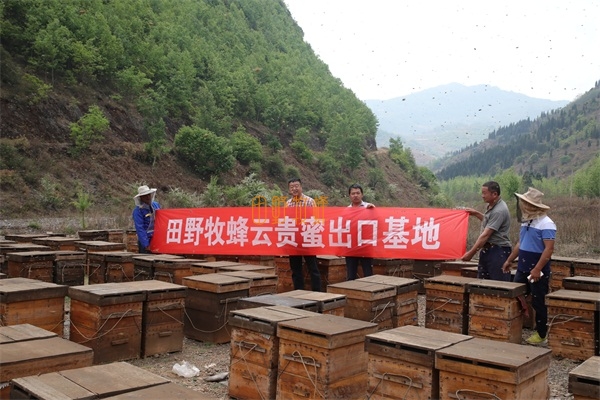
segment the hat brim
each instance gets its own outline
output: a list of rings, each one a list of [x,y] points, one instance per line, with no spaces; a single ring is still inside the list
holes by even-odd
[[[150,190],[140,193],[133,197],[136,198],[150,194],[156,193],[157,189],[148,189]]]
[[[518,198],[538,208],[547,210],[551,208],[550,207],[541,203],[535,203],[530,200],[523,195],[518,193],[514,193]]]

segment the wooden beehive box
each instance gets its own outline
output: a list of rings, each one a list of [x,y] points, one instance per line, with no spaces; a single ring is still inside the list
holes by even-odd
[[[549,281],[550,291],[554,291],[562,289],[562,280],[567,277],[573,276],[573,262],[575,258],[568,257],[564,257],[553,255],[551,258],[551,275]]]
[[[191,270],[193,275],[197,275],[222,272],[223,268],[244,265],[244,264],[236,262],[221,261],[195,261],[191,266]]]
[[[569,372],[569,385],[568,383],[569,392],[573,394],[574,400],[596,400],[600,398],[600,356],[594,356],[589,358]]]
[[[292,274],[288,256],[279,256],[275,257],[275,261],[276,273],[278,277],[278,283],[277,292],[279,293],[288,292],[294,290],[292,278]]]
[[[156,261],[164,260],[177,259],[184,258],[176,255],[162,254],[141,254],[133,256],[134,274],[134,281],[150,280],[154,279],[154,266]]]
[[[126,251],[128,251],[134,253],[138,253],[139,251],[137,233],[135,229],[127,229],[125,232],[125,239]]]
[[[184,278],[192,275],[191,265],[195,262],[195,260],[186,258],[157,258],[154,262],[154,279],[181,285]]]
[[[454,333],[467,334],[468,328],[469,297],[467,291],[468,284],[477,281],[477,279],[450,275],[441,275],[434,277],[424,279],[424,284],[426,299],[426,308],[425,325],[427,328],[438,329]]]
[[[266,295],[254,296],[240,299],[238,305],[240,309],[245,309],[269,306],[283,306],[300,309],[317,313],[318,311],[317,302],[313,300],[307,300],[285,296],[280,294],[274,295]]]
[[[110,396],[133,392],[138,390],[167,384],[170,380],[125,362],[114,362],[106,364],[71,369],[14,379],[11,398],[24,399],[55,400],[60,399],[102,399]]]
[[[53,282],[53,274],[54,270],[53,266],[54,258],[54,251],[27,251],[25,252],[7,253],[8,269],[8,277],[18,277],[34,279],[46,282]]]
[[[34,244],[46,246],[53,250],[74,251],[76,250],[75,241],[79,240],[78,238],[62,236],[52,236],[46,237],[36,238],[32,240],[33,245]]]
[[[239,277],[247,279],[250,281],[249,296],[255,296],[269,294],[277,294],[277,275],[271,274],[248,271],[222,271],[221,274]]]
[[[378,283],[395,286],[396,288],[395,305],[393,315],[393,327],[408,325],[418,325],[418,305],[417,300],[420,284],[419,280],[394,276],[374,275],[359,279],[361,281]]]
[[[185,286],[170,283],[156,280],[139,281],[120,283],[136,290],[141,290],[146,294],[143,303],[141,349],[141,358],[159,354],[182,351],[184,334],[183,332],[185,305],[185,299],[187,291]]]
[[[379,330],[392,328],[394,324],[394,319],[396,303],[396,296],[397,290],[395,286],[381,283],[358,280],[353,280],[339,283],[328,286],[327,292],[338,294],[342,294],[346,296],[346,303],[344,311],[344,316],[349,318],[376,323],[378,326]]]
[[[441,266],[440,268],[441,261],[431,260],[415,260],[413,266],[413,278],[419,279],[422,284],[421,287],[420,294],[424,294],[424,286],[423,284],[425,279],[441,275]]]
[[[492,280],[478,280],[468,284],[469,308],[468,334],[472,336],[521,344],[522,336],[523,314],[521,304],[517,297],[525,295],[527,289],[525,284]]]
[[[340,257],[328,255],[319,255],[317,258],[317,264],[321,277],[321,291],[326,293],[328,285],[346,281],[347,277],[347,271],[345,261],[345,257]],[[304,276],[305,280],[305,287],[311,287],[311,280],[309,268],[304,268],[305,274]]]
[[[226,266],[222,267],[218,272],[227,272],[240,271],[261,273],[265,274],[276,275],[276,270],[274,265],[268,266],[270,265],[250,264],[237,264],[239,265]]]
[[[277,334],[280,340],[279,351],[277,390],[277,398],[295,398],[304,397],[328,399],[335,398],[364,398],[367,387],[367,377],[368,355],[364,348],[365,336],[378,330],[376,324],[333,315],[319,314],[315,316],[279,323]]]
[[[105,281],[109,283],[114,282],[130,282],[134,280],[134,268],[133,257],[137,254],[126,251],[118,252],[106,252],[104,257],[105,265]]]
[[[215,273],[189,276],[183,279],[183,285],[188,288],[186,297],[185,306],[184,333],[186,337],[197,340],[216,343],[226,343],[230,341],[230,332],[227,325],[229,312],[239,308],[239,300],[248,296],[250,283],[247,279]]]
[[[598,317],[600,308],[600,292],[590,292],[561,289],[546,295],[546,304],[548,311],[549,330],[548,335],[548,345],[552,350],[553,354],[572,359],[581,361],[598,354],[598,348],[600,324]]]
[[[65,298],[68,290],[68,286],[51,283],[25,278],[9,278],[0,280],[0,325],[4,326],[22,324],[30,324],[54,332],[62,337],[64,332]]]
[[[229,325],[231,329],[231,362],[229,380],[229,396],[238,399],[274,399],[276,395],[276,387],[279,350],[279,339],[277,335],[277,326],[280,322],[315,316],[314,312],[282,306],[271,306],[232,311],[229,316]]]
[[[56,250],[54,256],[54,260],[53,264],[54,270],[53,274],[54,278],[54,283],[66,285],[83,285],[85,282],[86,260],[86,256],[85,252],[70,250]]]
[[[460,342],[436,351],[435,368],[439,369],[439,396],[441,400],[461,398],[473,398],[474,395],[485,396],[479,398],[499,398],[505,400],[536,399],[547,399],[549,394],[548,381],[548,369],[552,355],[550,349],[478,338],[474,338],[467,341]]]
[[[274,272],[275,266],[275,256],[255,255],[240,255],[238,258],[238,262],[245,264],[256,265],[266,266],[272,268],[272,272]]]
[[[563,288],[569,290],[583,291],[600,292],[600,277],[584,276],[574,276],[572,277],[568,277],[563,279]]]
[[[125,244],[125,231],[118,229],[109,229],[107,230],[84,230],[78,231],[78,236],[81,241],[99,241]],[[136,245],[137,243],[137,234],[136,236]]]
[[[463,267],[461,270],[461,276],[466,277],[473,278],[477,278],[478,276],[478,266],[469,266],[467,267]]]
[[[64,369],[77,368],[91,366],[93,361],[93,352],[90,348],[59,337],[49,331],[42,330],[31,325],[25,324],[12,327],[0,327],[0,336],[4,336],[5,332],[12,340],[0,342],[0,382],[8,382],[14,379],[28,376],[57,371]],[[10,393],[10,387],[6,390]],[[1,398],[8,398],[7,395]]]
[[[573,275],[574,276],[600,277],[600,259],[584,258],[577,258],[572,261]]]
[[[304,290],[295,290],[288,292],[280,293],[280,296],[291,297],[311,301],[315,301],[317,304],[317,313],[330,314],[345,317],[344,312],[346,301],[346,296],[341,294],[328,293],[322,292],[316,292]]]
[[[8,275],[8,265],[7,254],[10,253],[22,252],[35,251],[52,251],[51,247],[29,243],[9,243],[5,244],[0,244],[0,254],[2,263],[0,265],[0,272],[4,273]]]
[[[145,294],[143,290],[118,283],[106,283],[69,287],[68,293],[71,299],[70,310],[70,340],[83,344],[94,349],[94,364],[140,358],[141,351],[143,303],[145,299]]]
[[[77,241],[75,242],[77,249],[81,251],[85,251],[89,253],[97,252],[118,251],[126,251],[125,243],[119,243],[97,240],[99,241]]]
[[[445,332],[433,329],[408,325],[367,335],[365,342],[365,348],[368,353],[368,387],[369,399],[401,399],[411,400],[439,398],[439,372],[435,367],[435,352],[456,343],[471,339],[471,337],[466,335]]]
[[[462,269],[468,267],[477,267],[478,263],[476,262],[466,261],[454,260],[452,261],[444,261],[440,263],[440,269],[442,275],[447,275],[462,276]]]
[[[407,278],[413,278],[413,272],[414,260],[406,259],[373,258],[373,275],[386,275]]]

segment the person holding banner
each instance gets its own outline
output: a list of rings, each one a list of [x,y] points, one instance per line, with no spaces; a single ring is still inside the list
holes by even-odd
[[[321,279],[320,272],[317,265],[317,255],[289,256],[290,266],[292,273],[292,281],[295,290],[304,290],[303,261],[303,257],[309,271],[311,279],[311,291],[321,291]],[[303,194],[302,184],[300,178],[293,178],[288,181],[288,188],[291,198],[287,200],[286,207],[316,207],[315,199]]]
[[[363,275],[365,277],[373,275],[372,265],[373,263],[373,258],[369,257],[358,257],[346,256],[345,258],[347,270],[347,280],[353,280],[357,279],[358,265],[361,264]],[[352,184],[348,190],[351,203],[348,207],[353,208],[359,208],[370,209],[375,208],[374,204],[363,201],[363,188],[358,184]]]
[[[510,219],[510,214],[506,204],[500,195],[501,193],[500,185],[494,181],[488,181],[483,184],[481,190],[482,199],[487,203],[485,214],[471,208],[466,208],[470,216],[474,216],[482,221],[481,233],[472,248],[465,253],[460,260],[465,261],[470,261],[477,252],[480,251],[478,265],[478,279],[487,279],[503,281],[511,281],[511,276],[510,271],[504,272],[502,267],[511,252],[512,248],[509,237]]]
[[[138,194],[134,197],[135,207],[132,213],[132,215],[138,240],[138,253],[150,253],[149,246],[154,233],[155,217],[155,211],[161,208],[160,207],[159,203],[154,200],[157,189],[143,185],[138,188]]]

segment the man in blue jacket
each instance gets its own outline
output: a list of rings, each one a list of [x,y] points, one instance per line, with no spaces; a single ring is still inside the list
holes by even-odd
[[[134,197],[135,205],[132,215],[138,239],[138,253],[150,253],[149,247],[154,231],[155,215],[155,211],[161,208],[160,207],[159,203],[154,200],[157,189],[143,185],[138,188],[138,194]]]

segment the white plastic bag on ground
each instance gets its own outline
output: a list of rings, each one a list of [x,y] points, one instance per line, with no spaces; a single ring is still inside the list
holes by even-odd
[[[186,378],[190,378],[199,375],[199,369],[195,366],[184,360],[181,364],[177,363],[175,363],[172,369],[173,372],[178,375]]]

